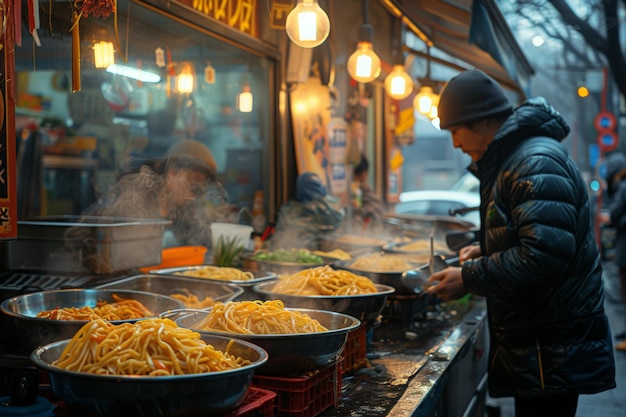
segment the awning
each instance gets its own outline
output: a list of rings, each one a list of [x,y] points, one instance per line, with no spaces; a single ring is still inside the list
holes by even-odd
[[[497,80],[504,86],[519,92],[524,96],[529,96],[529,81],[534,71],[514,37],[500,10],[494,0],[385,0],[386,4],[394,8],[408,20],[409,26],[422,40],[473,67],[483,70]]]

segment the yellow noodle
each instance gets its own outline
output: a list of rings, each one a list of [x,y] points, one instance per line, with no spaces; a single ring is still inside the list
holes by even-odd
[[[138,300],[124,299],[114,294],[113,298],[116,302],[110,303],[103,301],[98,301],[94,308],[88,306],[56,308],[39,312],[36,317],[54,320],[93,320],[97,319],[112,320],[128,320],[148,317],[156,315]]]
[[[285,310],[283,300],[256,301],[229,302],[225,303],[218,302],[212,308],[210,313],[195,328],[202,330],[213,330],[231,333],[248,334],[280,334],[313,333],[328,330],[316,320],[302,312]]]
[[[416,267],[409,262],[408,262],[405,255],[387,255],[375,254],[373,255],[365,256],[355,259],[348,267],[356,270],[378,272],[405,271]]]
[[[201,300],[196,296],[192,294],[187,295],[178,293],[174,293],[169,296],[176,299],[182,301],[185,307],[193,309],[202,309],[211,307],[215,304],[215,300],[208,296]]]
[[[249,271],[243,271],[237,268],[212,266],[204,266],[196,269],[190,269],[185,271],[177,272],[176,275],[180,275],[201,278],[205,278],[223,280],[238,280],[245,281],[254,279],[253,273]]]
[[[321,295],[328,296],[351,295],[373,293],[377,292],[376,286],[369,278],[343,270],[336,270],[327,265],[321,267],[305,269],[291,275],[283,276],[273,287],[272,291],[276,293],[299,295]]]
[[[67,370],[105,375],[129,375],[152,376],[192,374],[221,371],[238,368],[250,362],[234,356],[228,353],[231,343],[227,347],[226,352],[222,352],[205,343],[197,332],[179,327],[170,319],[153,319],[141,320],[133,324],[127,323],[116,325],[100,319],[85,324],[73,337],[53,365]]]
[[[327,252],[323,252],[325,251],[318,250],[311,252],[313,254],[318,256],[337,259],[342,260],[348,260],[352,258],[352,256],[348,253],[341,249],[334,249],[334,250]]]

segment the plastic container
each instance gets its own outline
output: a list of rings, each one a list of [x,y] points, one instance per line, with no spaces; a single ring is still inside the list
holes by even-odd
[[[238,408],[231,412],[220,416],[221,417],[274,417],[275,399],[277,395],[275,392],[255,387],[251,387],[245,400]]]
[[[230,223],[213,223],[210,225],[212,236],[212,246],[214,251],[217,245],[221,236],[228,241],[236,238],[245,249],[249,249],[251,240],[251,235],[253,231],[253,227],[247,225],[243,225]]]
[[[342,379],[342,366],[343,358],[340,357],[335,363],[313,373],[298,377],[283,377],[254,374],[252,386],[272,391],[277,394],[277,417],[314,417],[320,414],[325,410],[332,407],[337,408],[341,399]]]
[[[207,248],[203,246],[182,246],[176,247],[162,249],[161,254],[161,263],[158,265],[140,268],[141,273],[148,273],[153,270],[184,266],[192,266],[204,264],[207,251]]]
[[[370,366],[367,356],[367,332],[366,325],[363,324],[356,329],[348,332],[346,344],[342,353],[343,361],[342,367],[343,375],[349,374],[359,369]]]

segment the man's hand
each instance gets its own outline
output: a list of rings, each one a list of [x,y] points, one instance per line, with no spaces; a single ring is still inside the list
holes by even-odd
[[[446,300],[452,300],[461,298],[467,293],[463,284],[462,271],[460,267],[449,267],[441,271],[433,273],[427,282],[434,284],[425,291]]]
[[[462,263],[467,260],[476,258],[481,256],[482,255],[480,246],[478,245],[470,245],[462,248],[459,252],[459,261]]]

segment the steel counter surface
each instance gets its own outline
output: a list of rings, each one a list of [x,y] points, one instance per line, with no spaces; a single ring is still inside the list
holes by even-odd
[[[409,340],[404,334],[407,329],[395,323],[383,323],[380,327],[375,329],[371,353],[368,347],[368,356],[371,367],[357,370],[350,375],[344,375],[342,394],[338,408],[325,410],[320,416],[331,417],[364,417],[403,416],[423,417],[430,416],[437,407],[441,407],[442,395],[446,387],[450,373],[457,362],[457,355],[466,348],[475,343],[479,332],[486,331],[486,311],[484,299],[473,300],[465,310],[449,321],[433,319],[436,323],[417,331],[417,339]]]

